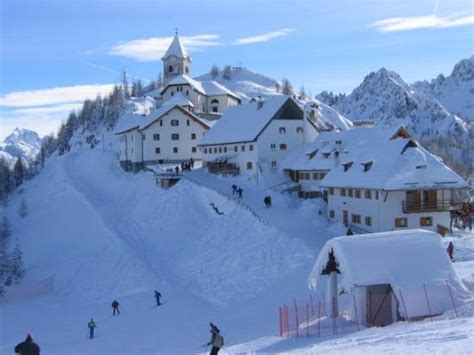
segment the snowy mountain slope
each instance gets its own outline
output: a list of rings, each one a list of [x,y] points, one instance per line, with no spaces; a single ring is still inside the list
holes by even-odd
[[[10,165],[15,163],[17,157],[21,157],[25,162],[29,162],[33,161],[39,152],[41,147],[41,139],[36,132],[22,128],[17,128],[0,143],[0,157],[3,157]]]
[[[474,122],[474,55],[469,58],[464,59],[455,65],[450,76],[445,77],[441,74],[430,82],[426,81],[417,82],[412,85],[415,89],[420,91],[435,98],[448,110],[452,113],[470,122]]]
[[[318,99],[331,104],[337,110],[354,121],[365,120],[371,120],[380,125],[398,125],[403,124],[420,137],[426,136],[430,137],[448,134],[464,135],[468,130],[469,126],[463,120],[447,110],[438,100],[405,83],[397,73],[383,69],[370,73],[364,80],[350,95],[334,97],[326,93],[319,94]]]

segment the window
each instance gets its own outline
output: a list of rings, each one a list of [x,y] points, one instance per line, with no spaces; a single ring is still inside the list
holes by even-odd
[[[297,127],[296,130],[297,134],[302,134],[303,132],[303,128],[301,127]]]
[[[275,150],[276,148],[276,144],[272,144],[270,145],[271,149],[271,150]]]
[[[132,134],[131,136],[131,141],[135,140],[134,139],[134,136]]]
[[[217,99],[213,99],[211,102],[211,104],[219,104],[219,101]]]
[[[163,126],[163,120],[160,120],[160,126]]]
[[[365,199],[371,199],[372,195],[371,197],[371,191],[369,190],[365,190],[364,196],[365,194]]]
[[[153,140],[157,141],[160,140],[160,135],[158,134],[153,134]]]
[[[348,189],[348,197],[353,197],[353,189]]]
[[[252,170],[252,162],[247,162],[246,165],[247,170]]]
[[[323,157],[326,159],[328,159],[330,157],[330,153],[323,153]]]
[[[313,179],[314,180],[319,180],[319,174],[315,172],[314,171],[312,175]]]
[[[330,210],[329,213],[329,217],[332,219],[336,218],[335,217],[335,211],[334,210]]]
[[[280,144],[279,148],[281,149],[279,150],[286,150],[287,149],[287,145],[285,144]]]
[[[346,190],[343,188],[341,188],[340,193],[341,196],[346,196]]]
[[[143,134],[143,140],[147,139],[146,138],[146,134]]]
[[[196,139],[196,134],[195,133],[191,133],[191,139],[194,140]]]
[[[173,153],[178,153],[178,147],[173,147]]]
[[[360,224],[361,222],[361,216],[356,214],[352,214],[351,219],[352,217],[352,223]]]
[[[155,153],[158,154],[160,154],[160,147],[156,147],[155,149]]]
[[[351,162],[343,164],[344,170],[345,173],[347,171],[352,167],[353,163],[353,162]]]
[[[171,135],[171,139],[174,140],[179,140],[179,134],[174,133]]]
[[[379,198],[379,191],[377,191],[379,190],[375,191],[375,199],[378,200]]]
[[[304,175],[306,180],[310,180],[310,174],[311,173],[308,172],[304,173]]]
[[[407,227],[407,218],[396,218],[395,221],[395,227],[398,228],[403,228]]]
[[[189,90],[186,90],[186,96],[189,96]]]
[[[271,167],[276,167],[277,163],[276,161],[272,160],[271,163]]]
[[[370,226],[372,225],[371,218],[370,216],[366,216],[365,219],[365,225]]]
[[[168,69],[168,70],[170,73],[173,72],[173,66],[170,65]]]
[[[190,126],[190,120],[187,120],[187,126]]]
[[[241,149],[242,152],[245,151],[245,145],[243,145],[242,144]]]
[[[300,180],[304,180],[305,176],[303,172],[299,172],[299,178]]]
[[[433,224],[432,217],[421,217],[420,220],[420,226],[426,227],[428,226],[432,226]]]
[[[218,111],[218,107],[216,106],[212,106],[212,112],[217,113]]]
[[[371,160],[370,162],[364,163],[363,164],[363,171],[365,172],[369,171],[372,166],[373,162]]]
[[[238,152],[238,146],[234,146],[234,152]]]
[[[197,151],[196,147],[192,147],[192,153],[196,153]]]
[[[252,151],[253,151],[253,144],[250,144],[249,146],[249,150]]]
[[[285,134],[286,132],[286,128],[284,127],[279,127],[279,133],[281,134]]]
[[[172,120],[171,121],[171,126],[178,126],[179,124],[179,120],[174,119]]]
[[[226,152],[227,154],[227,147],[226,146],[223,148],[225,154]]]
[[[188,74],[189,74],[189,67],[186,66],[185,69],[185,73]]]
[[[325,175],[327,174],[323,172],[320,173],[320,178],[321,180],[324,179]]]
[[[207,148],[204,148],[204,154],[207,154]]]
[[[219,153],[222,153],[222,147],[219,147],[218,149]]]
[[[217,147],[214,147],[214,153],[217,153]]]
[[[359,198],[360,200],[361,196],[361,191],[360,190],[356,190],[354,191],[355,195],[355,198]]]
[[[334,195],[334,188],[329,188],[329,195]]]
[[[172,90],[171,92],[171,96],[174,96],[174,92]]]

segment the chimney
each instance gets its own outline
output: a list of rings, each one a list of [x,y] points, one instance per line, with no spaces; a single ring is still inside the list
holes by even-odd
[[[263,106],[264,102],[261,97],[262,96],[259,96],[257,102],[257,109],[261,109]]]

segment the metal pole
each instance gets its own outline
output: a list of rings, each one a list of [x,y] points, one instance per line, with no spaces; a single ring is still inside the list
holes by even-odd
[[[429,301],[427,292],[425,284],[423,286],[426,299],[427,303],[430,316],[430,319],[433,320],[431,308],[430,303]]]
[[[446,283],[449,293],[453,306],[455,313],[456,317],[458,317],[457,309],[455,304],[454,300],[448,280],[446,280]]]
[[[402,305],[403,305],[406,316],[407,323],[408,322],[410,322],[409,316],[407,310],[404,299],[404,297],[403,297],[401,289],[399,289],[400,299],[401,297]]]
[[[295,314],[296,331],[296,336],[299,337],[299,323],[298,314],[298,310],[296,302],[296,300],[294,300]]]
[[[309,337],[309,306],[307,302],[306,304],[306,329],[307,337]]]

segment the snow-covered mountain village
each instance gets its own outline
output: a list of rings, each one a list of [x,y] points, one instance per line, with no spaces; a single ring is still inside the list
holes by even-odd
[[[474,93],[474,56],[458,59],[449,73],[409,84],[396,72],[384,68],[384,61],[348,94],[337,94],[318,85],[318,94],[295,88],[287,78],[275,79],[241,65],[213,65],[209,71],[198,73],[199,62],[185,32],[174,28],[154,62],[153,78],[137,79],[123,70],[107,93],[87,98],[63,120],[57,133],[41,136],[28,128],[15,128],[0,144],[0,353],[5,354],[360,354],[470,354],[474,348]]]

